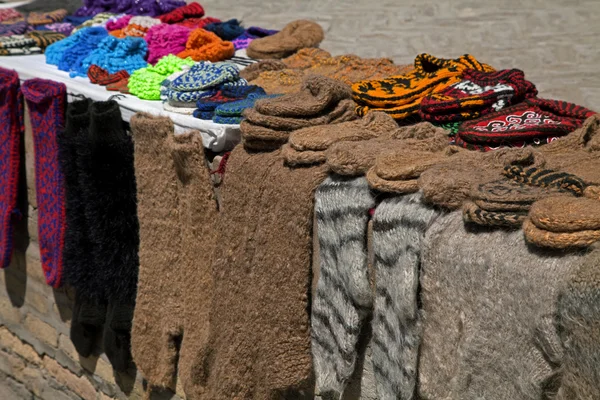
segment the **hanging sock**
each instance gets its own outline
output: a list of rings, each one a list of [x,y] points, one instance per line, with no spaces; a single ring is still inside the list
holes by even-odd
[[[0,194],[0,268],[5,268],[9,266],[13,251],[13,238],[14,222],[20,214],[17,208],[20,161],[20,141],[24,129],[23,120],[23,100],[18,76],[15,71],[0,68],[0,113],[2,120],[0,127],[0,156],[3,161],[0,171],[0,187],[4,189]]]
[[[38,218],[39,242],[42,266],[48,285],[57,288],[62,285],[63,262],[63,253],[66,223],[65,210],[65,196],[63,174],[59,165],[57,135],[59,129],[65,125],[66,96],[66,86],[61,83],[35,78],[24,82],[22,90],[29,109],[35,152],[35,170]]]

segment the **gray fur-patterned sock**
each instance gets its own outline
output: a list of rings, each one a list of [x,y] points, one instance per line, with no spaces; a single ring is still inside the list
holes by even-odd
[[[440,212],[422,203],[422,193],[416,193],[385,199],[378,205],[373,218],[373,242],[375,282],[376,295],[372,325],[373,333],[372,345],[374,370],[379,400],[398,399],[413,399],[415,391],[419,345],[421,341],[421,327],[417,299],[419,278],[421,243],[428,227]]]
[[[369,189],[366,178],[348,178],[334,175],[329,177],[318,187],[315,197],[315,210],[319,240],[320,262],[320,273],[312,305],[311,318],[312,326],[311,333],[313,360],[316,379],[316,395],[324,399],[339,399],[343,393],[348,380],[354,371],[357,355],[357,345],[362,323],[371,311],[373,298],[368,275],[367,234],[369,211],[375,204],[375,200]]]

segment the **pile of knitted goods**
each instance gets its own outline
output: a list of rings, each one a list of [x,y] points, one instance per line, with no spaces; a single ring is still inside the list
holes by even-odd
[[[265,60],[251,65],[242,72],[242,76],[250,82],[264,88],[267,93],[292,93],[298,91],[305,76],[313,74],[326,76],[351,85],[356,82],[366,79],[380,79],[391,75],[395,75],[406,72],[409,66],[395,65],[391,59],[363,59],[354,55],[333,56],[325,50],[314,48],[305,48],[300,50],[295,54],[281,60]]]
[[[32,31],[51,31],[61,33],[68,37],[74,26],[68,19],[66,10],[62,9],[43,13],[33,12],[25,16],[13,9],[2,9],[0,16],[0,36],[7,36],[23,34]]]
[[[191,66],[195,64],[191,58],[183,59],[173,55],[168,55],[161,58],[154,66],[150,66],[134,71],[128,79],[126,87],[122,88],[121,92],[128,92],[142,99],[149,100],[161,100],[161,86],[164,80],[173,74],[182,71],[182,67],[186,65]],[[121,83],[125,83],[122,79]],[[110,85],[107,87],[110,89]]]
[[[352,101],[349,87],[341,82],[322,76],[314,75],[306,78],[301,90],[296,93],[284,95],[278,98],[257,100],[254,107],[246,110],[243,114],[245,118],[241,124],[242,137],[245,148],[251,150],[267,151],[275,148],[279,148],[287,142],[290,135],[295,130],[318,125],[334,124],[356,119],[357,117],[353,110],[356,104]]]
[[[120,13],[134,15],[151,16],[153,17],[168,13],[179,7],[185,6],[187,2],[180,0],[139,0],[135,1],[125,0],[85,0],[84,5],[74,13],[78,16],[93,16],[98,14],[107,12],[112,13]]]
[[[145,16],[134,16],[129,18],[126,26],[121,29],[111,30],[110,33],[111,35],[116,37],[121,38],[129,36],[141,37],[143,38],[151,27],[161,24],[161,22],[159,19]],[[122,18],[126,18],[129,16],[124,16]]]
[[[209,61],[213,62],[222,61],[230,58],[234,55],[235,51],[233,43],[223,40],[213,33],[200,28],[194,30],[190,33],[187,41],[185,45],[185,49],[177,54],[180,58],[185,58],[189,57],[196,61]]]
[[[82,62],[80,70],[80,76],[87,75],[91,65],[95,65],[106,70],[109,74],[113,74],[119,71],[124,70],[130,74],[137,70],[145,67],[149,64],[144,60],[147,52],[147,44],[143,39],[134,37],[127,37],[121,39],[108,35],[99,44],[97,48],[89,54]]]
[[[271,98],[277,95],[266,95],[263,89],[255,85],[237,86],[231,86],[221,85],[223,86],[210,96],[201,98],[196,103],[197,108],[193,113],[194,117],[205,120],[211,120],[216,123],[239,124],[243,118],[243,110],[253,107],[256,101],[263,98]]]
[[[92,28],[85,28],[65,39],[57,42],[47,47],[46,52],[46,63],[58,66],[59,70],[69,72],[74,76],[88,71],[82,71],[82,67],[84,59],[97,48],[102,41],[108,36],[108,32],[103,28],[97,26]]]
[[[185,114],[192,115],[196,107],[196,103],[199,99],[211,96],[222,89],[244,87],[248,84],[244,79],[239,78],[239,69],[236,65],[225,62],[215,63],[201,62],[195,64],[191,67],[183,66],[180,71],[176,71],[163,80],[160,90],[160,98],[164,101],[163,106],[165,110]]]
[[[44,52],[48,46],[65,38],[64,34],[52,31],[32,31],[22,35],[0,36],[0,56],[21,55],[39,54]]]

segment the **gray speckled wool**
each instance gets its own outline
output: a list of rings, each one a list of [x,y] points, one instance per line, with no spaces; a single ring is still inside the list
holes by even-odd
[[[371,310],[373,298],[368,275],[367,230],[370,209],[376,204],[365,178],[346,178],[333,175],[327,178],[318,188],[315,197],[315,211],[319,236],[320,268],[316,291],[313,298],[311,314],[311,336],[313,359],[316,381],[316,394],[324,399],[339,399],[344,391],[345,386],[355,369],[358,341],[362,323]]]
[[[568,277],[580,262],[581,254],[543,251],[529,247],[524,240],[522,231],[507,232],[502,230],[466,229],[460,212],[454,212],[438,219],[426,233],[422,254],[421,296],[423,315],[423,337],[420,351],[418,392],[421,397],[429,399],[491,400],[534,399],[538,400],[556,391],[562,352],[554,318],[558,294],[566,287]]]
[[[410,399],[414,398],[417,371],[418,351],[421,339],[420,318],[417,301],[421,247],[421,243],[426,230],[439,214],[435,209],[422,203],[422,193],[417,193],[384,199],[377,207],[373,220],[373,244],[376,297],[372,324],[373,334],[373,364],[379,400]]]

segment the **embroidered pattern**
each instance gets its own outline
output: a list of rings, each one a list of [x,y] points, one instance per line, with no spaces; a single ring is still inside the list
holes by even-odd
[[[520,114],[516,114],[508,115],[501,120],[494,120],[490,121],[484,126],[474,126],[472,129],[483,132],[500,132],[523,129],[543,125],[558,125],[562,123],[560,121],[556,121],[550,117],[532,110],[528,110]]]

